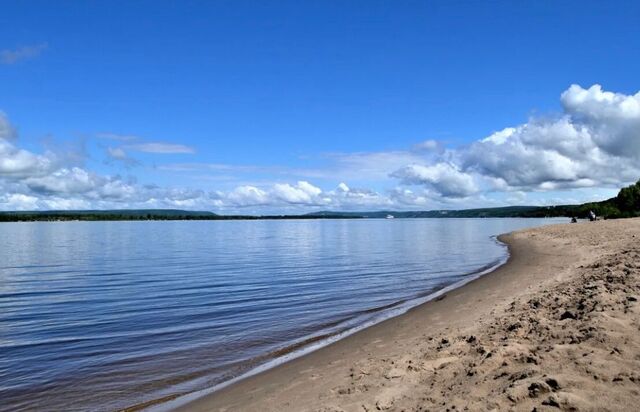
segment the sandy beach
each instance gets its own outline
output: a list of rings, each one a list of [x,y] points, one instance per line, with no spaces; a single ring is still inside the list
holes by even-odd
[[[176,406],[179,411],[326,411],[519,410],[528,411],[559,410],[632,410],[640,400],[640,308],[640,218],[556,225],[525,230],[501,236],[501,240],[509,245],[511,256],[508,262],[497,270],[439,298],[312,353],[185,404]]]

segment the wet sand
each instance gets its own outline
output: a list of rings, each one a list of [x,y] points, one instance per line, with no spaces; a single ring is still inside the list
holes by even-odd
[[[640,402],[640,248],[640,219],[556,225],[524,230],[501,236],[501,240],[509,245],[511,256],[509,262],[495,271],[441,297],[314,352],[182,405],[169,402],[166,406],[182,411],[364,411],[387,410],[631,410]]]

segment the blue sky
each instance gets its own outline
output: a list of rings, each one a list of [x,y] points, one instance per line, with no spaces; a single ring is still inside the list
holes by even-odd
[[[634,105],[640,104],[638,74],[640,70],[640,5],[636,2],[388,1],[246,2],[240,1],[24,2],[5,3],[0,19],[0,144],[0,209],[175,207],[249,213],[300,212],[322,209],[425,209],[572,202],[612,196],[620,185],[639,179],[640,133]],[[514,127],[507,142],[480,141],[508,127]]]

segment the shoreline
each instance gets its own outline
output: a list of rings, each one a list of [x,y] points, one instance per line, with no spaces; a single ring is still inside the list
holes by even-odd
[[[415,410],[421,408],[440,410],[455,406],[472,410],[507,409],[619,409],[640,401],[640,377],[633,372],[640,367],[640,336],[635,306],[640,289],[638,267],[634,262],[640,259],[640,246],[636,245],[636,233],[640,234],[640,218],[614,221],[555,225],[512,232],[498,238],[509,246],[510,259],[497,269],[435,299],[310,353],[183,404],[175,401],[162,404],[162,410],[193,411],[298,411]]]
[[[352,350],[354,346],[360,346],[365,341],[375,341],[397,327],[395,323],[406,322],[423,312],[448,310],[458,296],[464,296],[466,288],[474,288],[475,283],[491,276],[500,276],[501,271],[507,271],[520,257],[520,246],[515,246],[518,251],[514,252],[514,243],[510,232],[496,236],[496,240],[507,247],[507,255],[505,260],[487,272],[483,272],[471,279],[448,286],[430,295],[431,299],[410,308],[402,314],[385,319],[372,325],[366,326],[340,339],[291,359],[287,359],[275,366],[263,369],[259,366],[257,372],[250,372],[230,381],[191,394],[187,394],[143,410],[150,412],[185,411],[210,411],[255,410],[241,399],[244,393],[262,393],[260,389],[269,384],[263,396],[265,396],[281,381],[287,382],[287,375],[295,375],[316,364],[321,364],[323,358],[328,355],[333,355],[338,351]],[[263,409],[257,406],[256,411]],[[255,399],[253,394],[249,400]]]
[[[266,373],[285,364],[309,355],[339,342],[365,330],[400,317],[417,308],[430,302],[444,299],[447,293],[454,291],[482,277],[490,274],[508,263],[511,257],[510,246],[499,238],[507,234],[496,235],[490,238],[506,250],[506,256],[463,276],[464,278],[430,293],[399,302],[388,309],[380,312],[379,316],[339,332],[329,334],[318,339],[313,336],[304,339],[312,343],[301,345],[296,342],[283,350],[284,354],[276,357],[245,372],[227,381],[221,382],[210,387],[182,394],[174,394],[158,399],[151,400],[142,404],[132,406],[124,409],[123,412],[145,411],[150,412],[166,412],[181,409],[202,398],[212,396],[229,387],[240,384],[244,381],[258,375]]]
[[[296,375],[305,370],[311,370],[317,365],[323,365],[323,358],[332,358],[331,362],[339,361],[337,353],[359,352],[356,348],[365,346],[367,342],[375,341],[401,329],[430,311],[429,319],[421,321],[423,324],[432,321],[434,325],[441,324],[437,329],[442,329],[442,322],[436,321],[440,312],[454,312],[453,306],[459,306],[458,300],[467,294],[482,295],[485,289],[490,289],[492,284],[510,272],[514,266],[521,265],[523,261],[527,261],[527,254],[534,260],[539,257],[535,250],[532,256],[531,251],[525,254],[524,250],[528,246],[513,238],[513,233],[497,235],[497,240],[507,246],[506,261],[493,270],[468,281],[452,290],[443,290],[436,292],[430,300],[409,309],[403,314],[386,319],[376,324],[367,327],[339,340],[268,369],[259,371],[224,384],[193,393],[184,395],[170,401],[155,405],[147,410],[151,412],[178,411],[241,410],[253,410],[250,402],[260,396],[266,396],[276,389],[278,382],[286,383],[288,375]],[[247,391],[253,394],[249,399],[242,399]],[[256,405],[255,410],[263,409]]]

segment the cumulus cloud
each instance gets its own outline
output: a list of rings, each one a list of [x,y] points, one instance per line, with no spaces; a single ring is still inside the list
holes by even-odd
[[[431,188],[441,195],[447,197],[467,197],[477,192],[478,189],[472,176],[462,171],[456,166],[452,164],[442,162],[430,166],[414,165],[407,166],[394,172],[392,176],[400,179],[403,184],[422,184]]]
[[[394,203],[390,197],[386,194],[382,194],[374,190],[363,188],[352,188],[342,181],[336,189],[326,193],[326,197],[334,210],[356,210],[384,208],[392,207]]]
[[[310,206],[327,204],[332,201],[325,197],[323,191],[319,188],[305,181],[300,181],[293,185],[286,183],[277,183],[265,188],[259,188],[255,186],[247,185],[240,186],[228,192],[216,191],[212,193],[212,197],[218,207],[225,207],[229,208],[240,207],[271,206]]]
[[[50,153],[44,155],[40,155],[18,148],[8,140],[0,138],[0,177],[11,179],[18,179],[33,176],[40,176],[45,175],[51,171],[55,162],[54,156]]]
[[[239,186],[229,193],[215,192],[214,197],[217,201],[217,206],[224,206],[229,203],[233,206],[238,206],[242,207],[247,206],[252,206],[267,205],[269,202],[269,198],[266,192],[254,186],[250,186]]]
[[[603,91],[601,85],[594,85],[588,89],[584,89],[577,85],[573,85],[561,95],[562,105],[578,125],[584,125],[591,132],[594,143],[601,149],[614,156],[640,158],[640,92],[630,95]]]
[[[436,191],[444,197],[464,197],[481,190],[490,191],[508,191],[555,190],[588,187],[615,187],[637,180],[640,176],[640,93],[628,95],[603,91],[599,84],[586,89],[573,85],[560,96],[564,112],[553,118],[534,118],[525,124],[506,128],[467,146],[456,150],[447,151],[439,161],[425,166],[408,165],[391,174],[405,184],[422,184]]]
[[[305,181],[300,181],[295,186],[288,184],[276,184],[273,188],[273,192],[276,197],[290,204],[319,204],[326,203],[320,197],[322,190]]]
[[[39,209],[38,205],[39,199],[38,197],[24,194],[20,193],[8,193],[0,196],[0,205],[2,205],[5,210],[32,210]]]
[[[0,51],[0,63],[8,65],[15,64],[21,61],[29,59],[34,58],[41,54],[48,46],[45,42],[40,44],[24,46],[13,49],[5,49]]]
[[[31,177],[23,180],[27,187],[36,193],[53,194],[72,194],[85,193],[94,189],[102,184],[102,178],[83,169],[76,167],[70,169],[64,168],[58,170],[46,176],[40,177]]]

